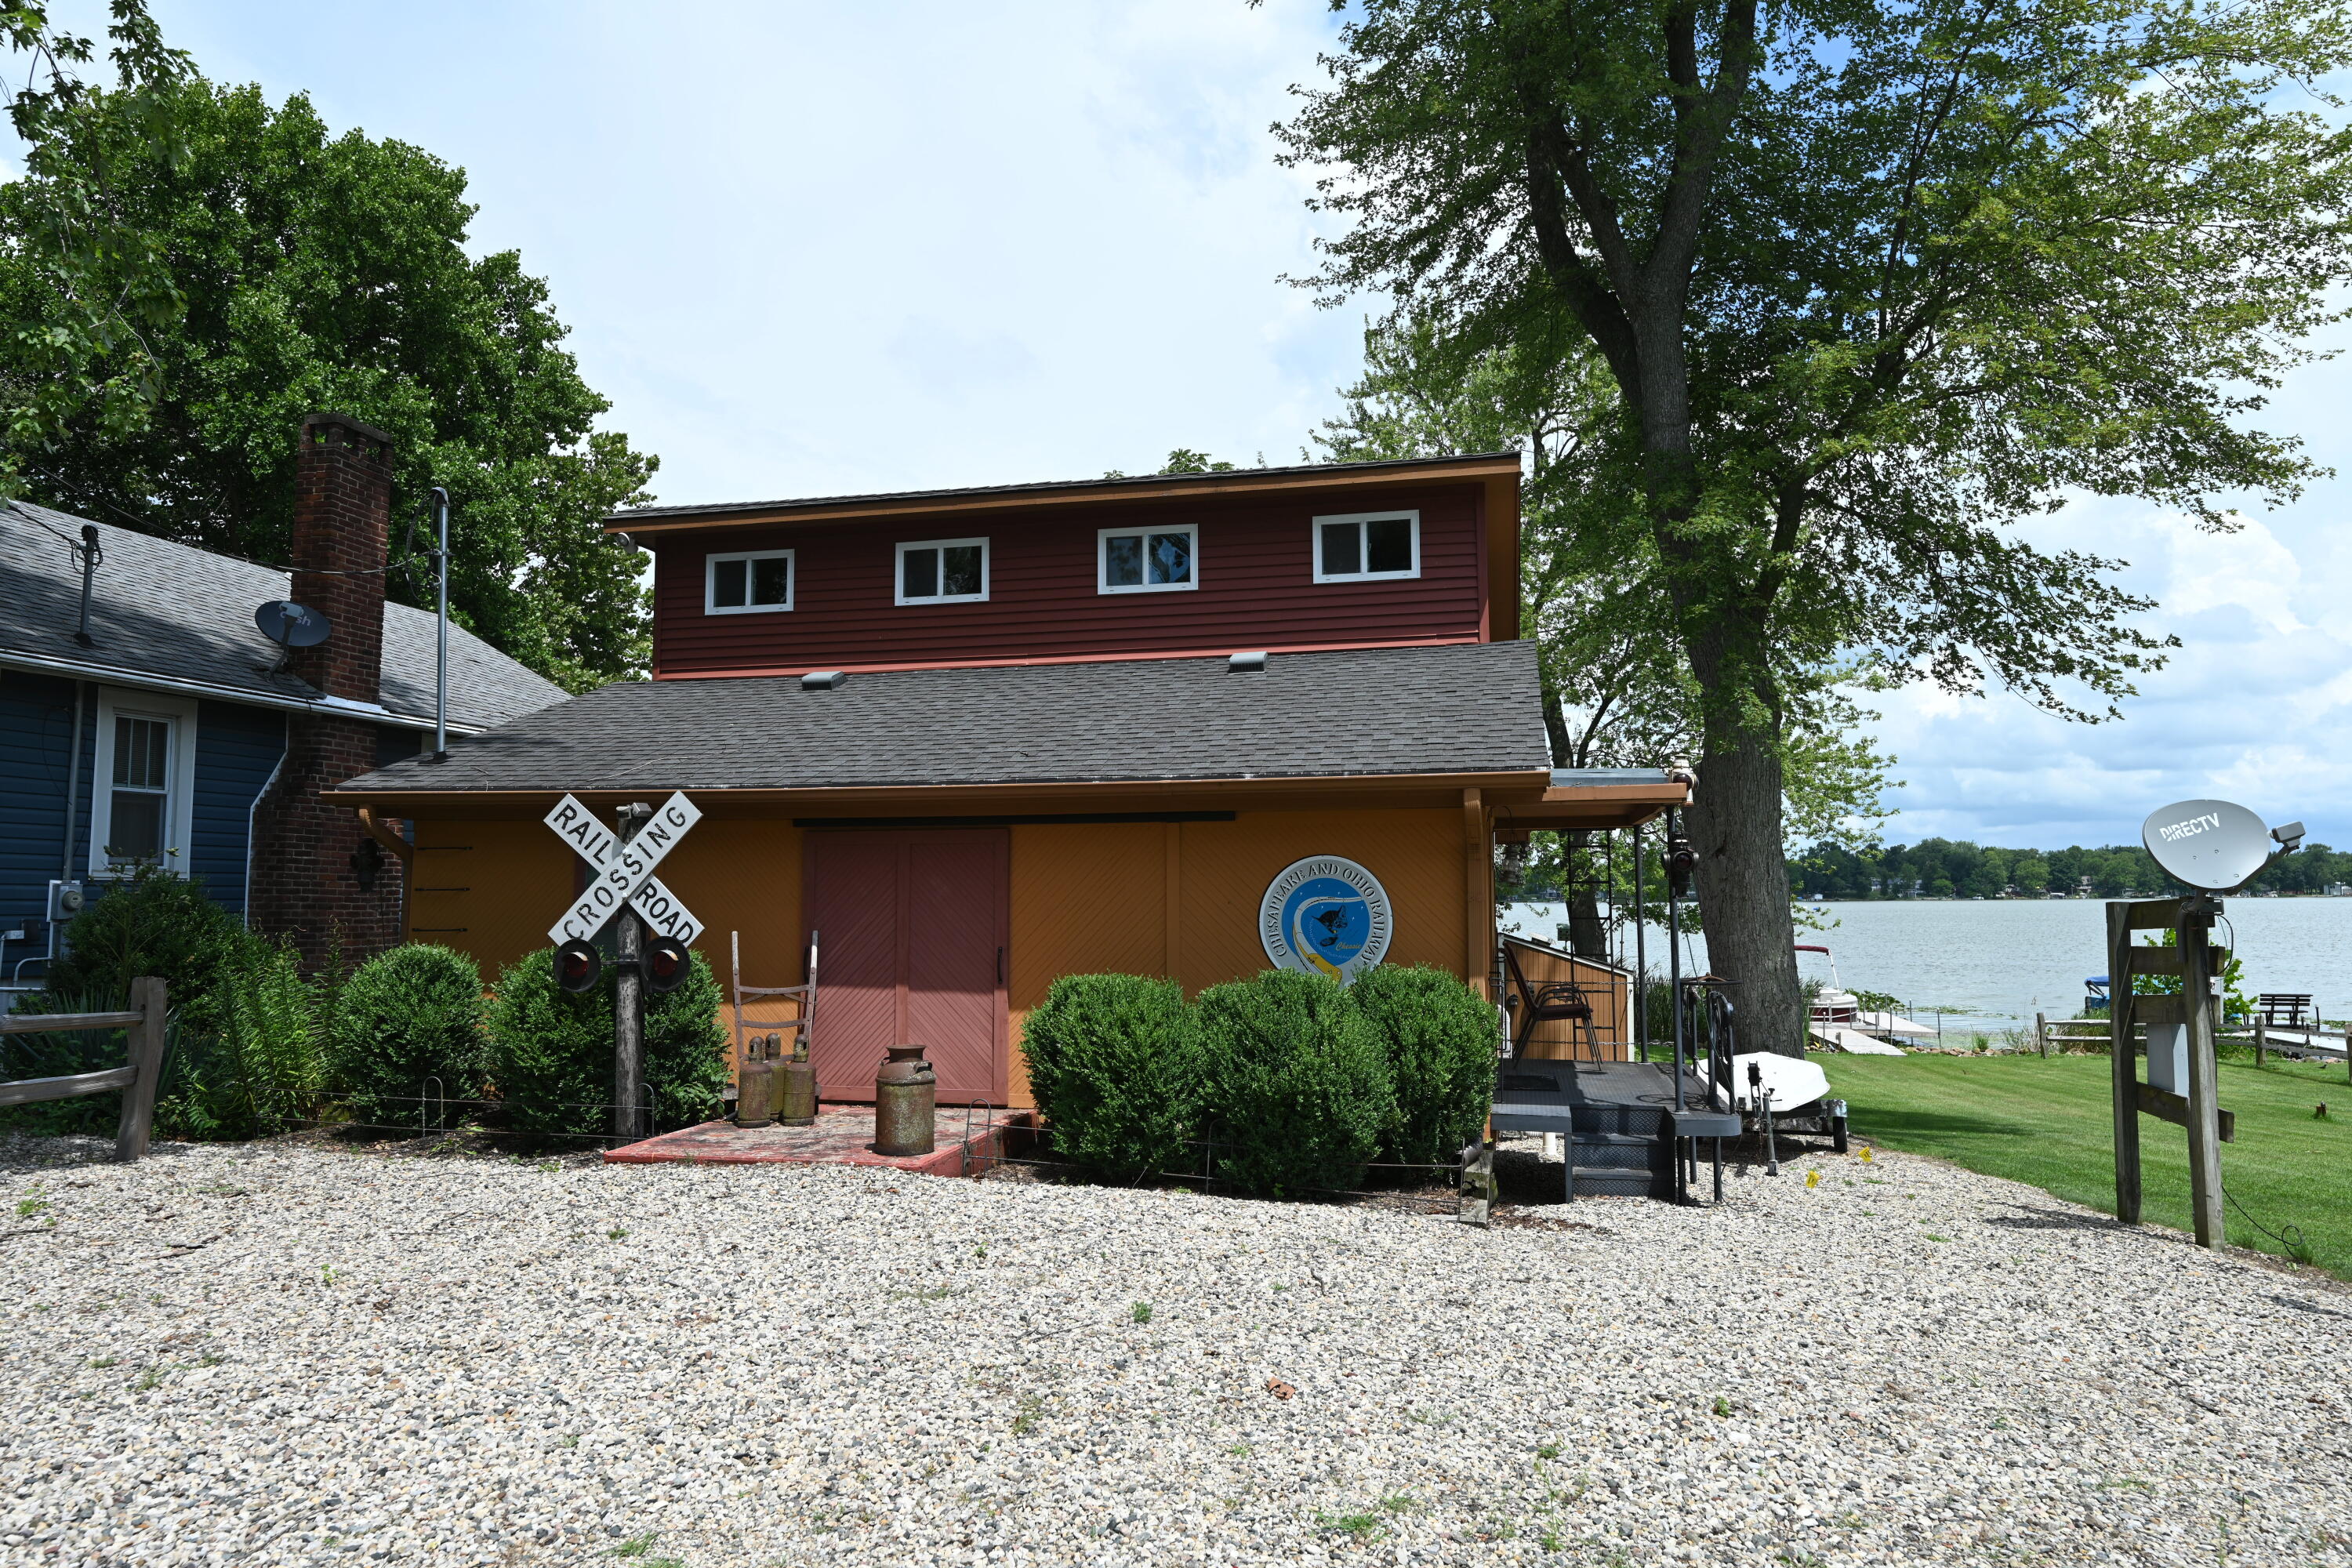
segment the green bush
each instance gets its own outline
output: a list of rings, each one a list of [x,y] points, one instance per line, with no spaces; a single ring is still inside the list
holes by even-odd
[[[476,1098],[484,1067],[482,1027],[484,1006],[479,972],[471,957],[436,944],[412,943],[387,951],[363,963],[338,989],[331,1026],[333,1079],[338,1091],[361,1121],[421,1125],[419,1099],[427,1079],[437,1079],[444,1098],[455,1100]]]
[[[205,1140],[239,1140],[278,1132],[315,1115],[325,1078],[325,1036],[315,988],[301,976],[298,956],[290,946],[255,937],[216,982],[218,990],[203,1009],[173,1009],[154,1124],[159,1136]]]
[[[1500,1036],[1496,1009],[1456,976],[1433,967],[1382,965],[1360,974],[1348,989],[1349,1001],[1366,1018],[1383,1046],[1397,1109],[1385,1146],[1397,1161],[1417,1164],[1450,1164],[1466,1144],[1481,1137],[1492,1098]]]
[[[1059,1151],[1073,1160],[1124,1181],[1198,1165],[1192,1143],[1202,1089],[1202,1054],[1180,986],[1172,982],[1125,973],[1066,976],[1055,982],[1044,1002],[1028,1015],[1023,1033],[1030,1087]]]
[[[1254,978],[1203,990],[1195,1003],[1195,1021],[1203,1054],[1204,1099],[1213,1125],[1219,1175],[1250,1191],[1276,1195],[1353,1187],[1394,1117],[1394,1101],[1380,1038],[1336,982],[1287,971],[1267,971]]]
[[[609,965],[598,990],[576,994],[563,992],[554,982],[552,948],[528,954],[502,971],[488,1014],[488,1067],[506,1114],[515,1128],[544,1135],[606,1133],[613,1127],[614,973]],[[690,975],[674,993],[647,998],[644,1071],[654,1098],[654,1121],[657,1130],[709,1120],[718,1113],[727,1077],[727,1027],[719,1021],[721,991],[701,953],[692,952]]]
[[[186,1022],[209,1026],[227,997],[222,981],[230,971],[260,963],[269,944],[205,894],[203,880],[145,866],[91,899],[66,927],[66,954],[47,968],[43,985],[56,995],[100,1000],[105,1011],[126,1005],[131,979],[146,974],[165,980],[170,1008]]]

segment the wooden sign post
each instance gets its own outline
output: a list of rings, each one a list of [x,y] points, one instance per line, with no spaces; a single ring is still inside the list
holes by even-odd
[[[2147,1113],[2187,1129],[2194,1230],[2199,1246],[2216,1247],[2225,1239],[2220,1143],[2234,1139],[2234,1118],[2218,1106],[2216,1038],[2218,977],[2227,966],[2231,953],[2210,944],[2210,931],[2221,908],[2219,900],[2207,893],[2178,899],[2107,903],[2107,927],[2117,1215],[2125,1224],[2138,1224],[2142,1205],[2138,1115]],[[2138,1079],[2134,1025],[2184,1026],[2186,1094]],[[2145,975],[2178,976],[2179,995],[2136,995],[2135,978]],[[2168,930],[2177,933],[2174,947],[2134,945],[2135,931]]]

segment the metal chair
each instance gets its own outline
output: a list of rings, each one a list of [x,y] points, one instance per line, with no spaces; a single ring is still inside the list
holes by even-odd
[[[1502,945],[1510,980],[1522,1001],[1521,1013],[1513,1040],[1512,1057],[1523,1057],[1527,1041],[1538,1025],[1559,1020],[1571,1023],[1570,1040],[1573,1050],[1577,1028],[1581,1028],[1585,1047],[1591,1059],[1599,1059],[1592,1004],[1580,984],[1573,981],[1554,981],[1535,984],[1528,981],[1509,942]]]

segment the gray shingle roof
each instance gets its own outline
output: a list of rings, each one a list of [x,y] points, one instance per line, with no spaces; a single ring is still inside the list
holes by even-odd
[[[1518,460],[1517,449],[1437,457],[1215,470],[1193,473],[1124,475],[1090,479],[1039,481],[892,492],[876,492],[741,502],[648,506],[610,513],[606,523],[616,526],[705,516],[721,520],[728,514],[887,502],[950,501],[978,498],[1034,494],[1045,499],[1061,492],[1199,487],[1205,489],[1254,480],[1271,480],[1300,476],[1332,479],[1381,470],[1439,470],[1450,466],[1490,466],[1499,459]]]
[[[1219,657],[850,674],[839,689],[803,691],[797,677],[729,678],[614,684],[516,721],[453,752],[446,763],[400,763],[340,786],[350,793],[782,789],[1530,772],[1549,768],[1534,645],[1506,643],[1271,655],[1263,672],[1232,672]]]
[[[0,507],[0,658],[9,654],[81,666],[101,679],[107,671],[162,676],[215,688],[228,700],[243,695],[275,702],[314,700],[320,694],[289,673],[268,673],[278,649],[257,630],[252,613],[263,602],[288,597],[290,578],[287,573],[101,523],[97,525],[104,556],[92,594],[94,647],[83,648],[72,639],[79,610],[80,564],[67,541],[78,541],[85,520],[42,507],[16,503]],[[461,730],[487,729],[564,700],[562,689],[453,624],[450,635],[450,723]],[[412,606],[387,603],[383,632],[382,703],[390,713],[429,721],[434,709],[435,616]]]

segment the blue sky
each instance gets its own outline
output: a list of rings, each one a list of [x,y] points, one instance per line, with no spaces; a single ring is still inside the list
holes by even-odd
[[[1322,310],[1277,277],[1314,266],[1304,177],[1275,167],[1269,130],[1331,35],[1322,0],[997,0],[997,4],[409,4],[331,6],[258,0],[152,0],[168,35],[215,78],[310,93],[331,125],[415,142],[468,171],[483,249],[514,247],[550,285],[589,381],[614,402],[611,423],[661,457],[660,499],[687,503],[1146,470],[1179,444],[1237,460],[1293,461],[1358,368],[1362,310]],[[2133,841],[2147,811],[2179,797],[2218,793],[2341,846],[2351,837],[2352,551],[2335,525],[2347,489],[2336,480],[2223,541],[2137,503],[2094,502],[2032,525],[2034,538],[2130,559],[2126,581],[2165,601],[2150,622],[2188,645],[2113,724],[2088,728],[2047,720],[2011,695],[1961,702],[1916,691],[1883,700],[1879,735],[1899,759],[1893,839],[1939,834],[2014,845]],[[2322,462],[2347,462],[2344,366],[2303,371],[2275,401],[2272,426],[2302,435]]]

